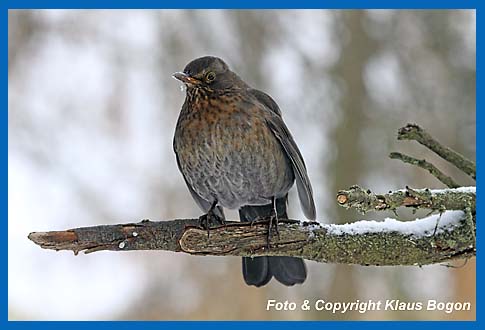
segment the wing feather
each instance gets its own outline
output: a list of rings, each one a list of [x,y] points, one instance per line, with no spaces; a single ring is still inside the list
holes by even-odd
[[[282,118],[281,111],[275,101],[267,94],[261,91],[254,89],[248,89],[249,93],[253,95],[265,108],[271,110],[267,112],[267,122],[268,126],[271,130],[282,146],[287,156],[291,161],[294,170],[299,198],[305,215],[308,219],[313,220],[316,218],[316,213],[312,189],[303,158],[292,136]]]
[[[303,211],[306,217],[311,220],[315,220],[316,216],[316,211],[313,197],[313,193],[311,185],[303,158],[292,136],[281,117],[273,114],[273,115],[268,116],[267,123],[269,127],[282,146],[291,162],[295,173],[297,188],[300,201]]]

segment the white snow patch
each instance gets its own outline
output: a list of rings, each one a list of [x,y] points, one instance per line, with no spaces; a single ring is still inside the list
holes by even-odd
[[[467,187],[463,187],[455,188],[449,189],[451,188],[445,189],[431,189],[430,192],[436,194],[452,192],[463,193],[476,193],[476,187],[474,186],[471,186]]]
[[[476,187],[474,186],[471,186],[467,187],[450,188],[442,189],[429,189],[429,192],[433,194],[440,194],[452,192],[461,193],[476,193]],[[426,190],[424,189],[412,189],[415,191],[419,192],[423,192]],[[405,192],[408,190],[406,189],[400,189],[399,192]]]
[[[439,233],[445,230],[448,230],[457,225],[464,216],[464,211],[447,211],[441,215],[432,215],[422,219],[418,219],[414,221],[407,221],[405,222],[390,218],[386,218],[384,221],[364,220],[352,223],[339,225],[334,224],[321,226],[327,230],[328,234],[339,235],[347,234],[350,235],[359,235],[371,233],[396,232],[406,235],[421,236],[433,235],[438,221],[439,223],[435,233]],[[310,228],[310,230],[314,230],[317,228]]]

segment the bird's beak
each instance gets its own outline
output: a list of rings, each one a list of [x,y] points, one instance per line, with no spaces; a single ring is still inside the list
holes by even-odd
[[[185,73],[181,72],[177,72],[173,74],[172,77],[184,83],[185,84],[192,85],[196,85],[200,83],[201,82],[197,79],[192,77]]]

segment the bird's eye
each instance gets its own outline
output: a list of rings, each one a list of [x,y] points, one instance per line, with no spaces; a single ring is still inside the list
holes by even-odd
[[[211,82],[215,80],[216,76],[217,75],[213,72],[208,72],[206,75],[206,80],[207,82]]]

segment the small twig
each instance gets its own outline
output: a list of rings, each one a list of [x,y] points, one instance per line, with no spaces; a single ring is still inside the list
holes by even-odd
[[[433,233],[433,237],[435,236],[438,229],[440,220],[441,220],[442,214],[441,212],[440,214],[436,222],[436,223]]]
[[[420,160],[398,152],[393,152],[388,156],[392,159],[397,159],[409,164],[417,166],[426,170],[440,181],[447,186],[451,188],[456,188],[460,187],[453,179],[445,174],[434,165],[430,163],[425,160]]]
[[[408,124],[405,126],[398,130],[398,140],[414,140],[425,146],[447,161],[451,163],[459,169],[473,178],[476,179],[476,167],[475,163],[469,160],[462,155],[447,147],[442,145],[423,129],[415,124]]]
[[[476,223],[473,222],[476,218],[472,212],[471,208],[473,207],[473,210],[475,210],[475,204],[473,204],[473,206],[470,204],[464,209],[467,221],[471,227],[471,228],[475,228],[475,230],[471,233],[473,237],[473,243],[474,241],[476,245]]]
[[[469,258],[465,258],[462,260],[464,260],[462,264],[458,266],[455,266],[449,263],[445,264],[441,264],[440,266],[444,266],[443,267],[456,269],[463,268],[468,262]]]

